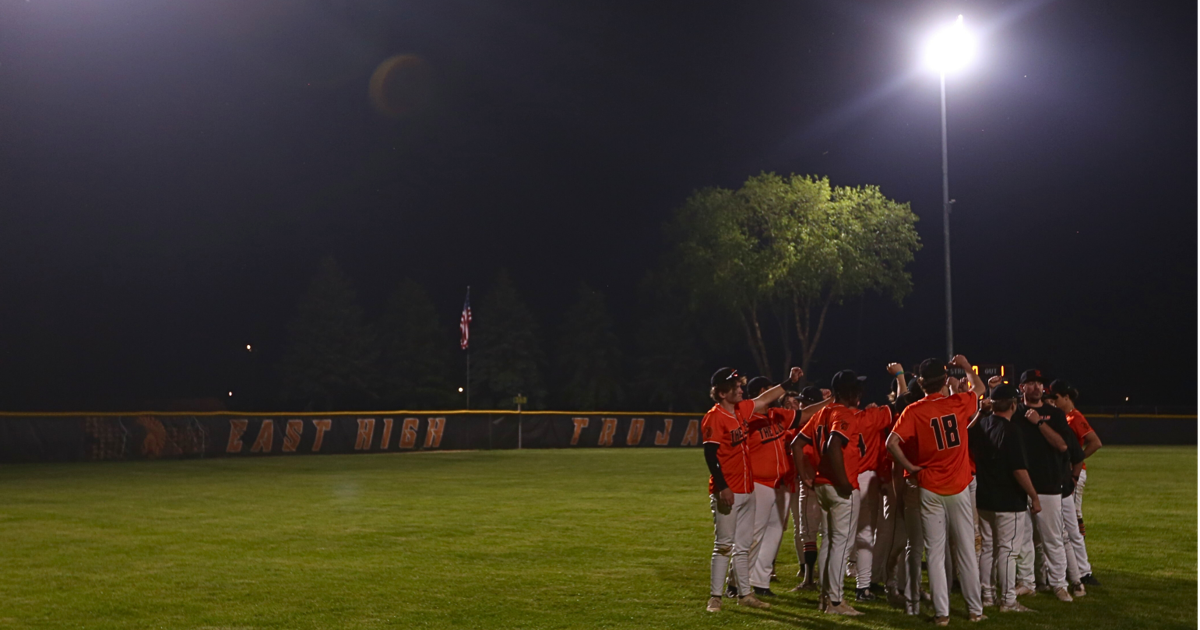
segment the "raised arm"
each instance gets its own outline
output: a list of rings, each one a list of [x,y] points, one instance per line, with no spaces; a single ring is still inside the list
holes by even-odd
[[[786,393],[784,387],[780,384],[766,390],[757,397],[753,399],[755,413],[763,413],[776,401]],[[792,383],[797,383],[803,376],[803,370],[798,367],[793,367],[790,372],[789,379]]]
[[[984,383],[979,375],[975,373],[969,361],[961,354],[956,356],[952,359],[952,363],[963,370],[967,378],[971,384],[975,394],[979,396],[985,395],[986,391]]]
[[[1068,448],[1067,444],[1059,434],[1049,422],[1043,422],[1039,413],[1034,409],[1028,409],[1025,415],[1026,420],[1038,427],[1041,434],[1048,443],[1059,452],[1066,452]]]

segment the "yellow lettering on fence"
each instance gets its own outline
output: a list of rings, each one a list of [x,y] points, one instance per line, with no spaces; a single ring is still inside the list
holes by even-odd
[[[699,441],[699,427],[700,421],[697,419],[690,420],[680,445],[682,446],[697,445]]]
[[[656,433],[654,444],[658,446],[665,446],[669,445],[670,436],[673,423],[673,419],[668,418],[664,420],[664,428]]]
[[[613,438],[617,427],[617,418],[602,418],[602,427],[598,442],[598,446],[612,446]]]
[[[399,448],[408,449],[414,448],[417,435],[417,431],[419,427],[419,419],[411,417],[404,419],[402,426]]]
[[[297,419],[287,420],[285,439],[282,448],[282,452],[295,452],[299,445],[301,439],[303,424],[302,420]]]
[[[642,438],[645,422],[643,418],[632,418],[627,436],[626,444],[630,446],[635,446],[639,444]]]
[[[355,450],[370,450],[373,442],[373,434],[375,423],[375,418],[358,418],[358,430],[356,439]]]
[[[388,450],[388,446],[391,446],[391,430],[392,418],[383,418],[383,438],[379,443],[379,449]]]
[[[230,430],[226,453],[240,453],[243,448],[243,444],[241,438],[247,428],[248,420],[242,419],[230,420]]]
[[[331,429],[331,420],[327,419],[321,420],[313,420],[312,422],[316,432],[312,448],[312,452],[316,453],[320,451],[323,443],[324,434]]]
[[[585,417],[577,417],[573,418],[574,428],[573,436],[570,443],[572,445],[577,445],[582,430],[587,427],[589,423],[589,419]]]
[[[274,422],[271,420],[263,420],[260,426],[260,429],[251,450],[252,453],[258,452],[267,453],[271,453],[273,446]]]
[[[444,417],[427,418],[427,430],[424,444],[424,448],[440,448],[440,443],[442,438],[445,421]]]

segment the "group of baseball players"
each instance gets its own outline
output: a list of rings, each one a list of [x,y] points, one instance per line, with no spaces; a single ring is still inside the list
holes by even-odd
[[[863,404],[863,377],[844,369],[833,376],[828,390],[811,386],[795,391],[804,374],[793,367],[786,382],[775,384],[761,376],[748,381],[734,368],[722,368],[712,376],[710,395],[715,404],[701,422],[715,535],[707,611],[720,611],[723,594],[751,608],[769,608],[775,561],[789,516],[793,520],[801,583],[792,590],[819,590],[819,610],[827,614],[860,615],[843,593],[845,576],[856,580],[855,601],[870,601],[885,593],[890,604],[919,616],[923,599],[932,603],[935,625],[949,625],[951,585],[962,591],[970,621],[985,620],[984,607],[998,606],[1000,612],[1031,612],[1017,598],[1043,591],[1066,603],[1086,594],[1086,585],[1098,585],[1087,558],[1082,513],[1085,461],[1102,443],[1074,404],[1079,392],[1061,379],[1049,384],[1038,369],[1025,370],[1016,387],[995,376],[985,384],[962,354],[950,360],[965,376],[957,379],[943,360],[925,359],[909,381],[899,362],[886,366],[894,384],[886,404]],[[921,587],[922,557],[928,576],[928,592]]]

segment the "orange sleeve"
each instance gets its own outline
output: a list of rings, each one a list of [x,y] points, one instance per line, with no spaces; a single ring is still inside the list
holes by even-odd
[[[892,433],[897,435],[903,441],[908,441],[916,437],[916,422],[907,408],[900,416],[893,428]]]

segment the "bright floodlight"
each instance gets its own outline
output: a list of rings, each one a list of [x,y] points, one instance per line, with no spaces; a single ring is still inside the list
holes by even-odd
[[[964,67],[973,57],[975,46],[974,38],[968,33],[963,25],[963,17],[959,15],[954,25],[939,32],[929,42],[926,49],[926,63],[937,72],[945,74]]]

